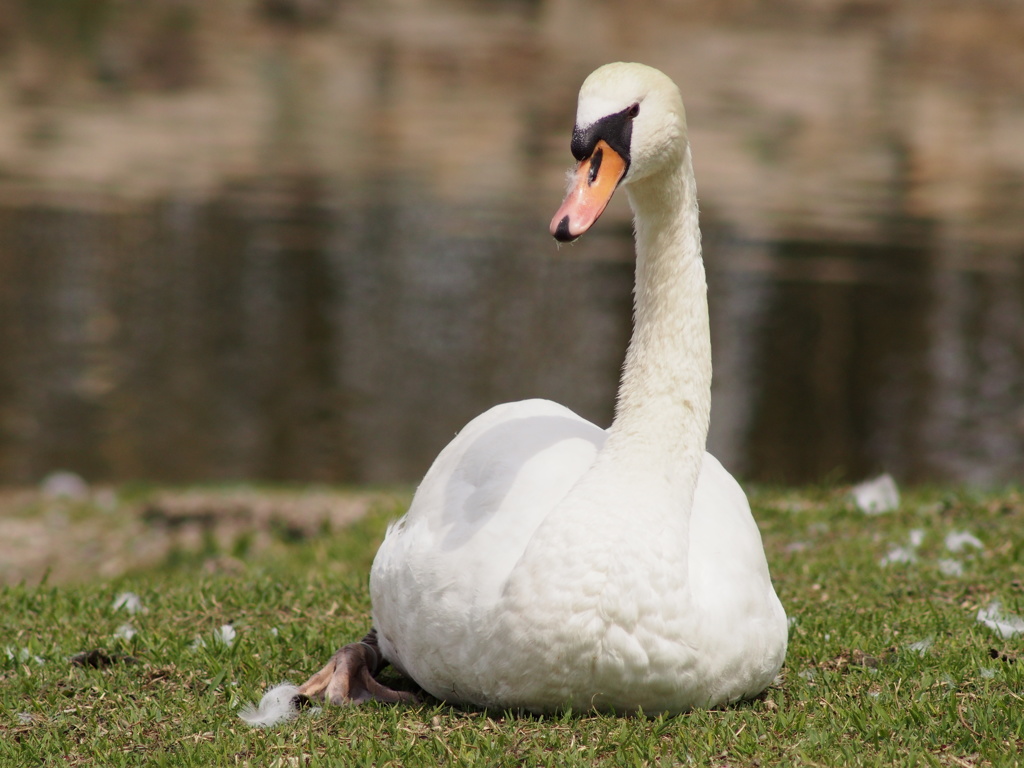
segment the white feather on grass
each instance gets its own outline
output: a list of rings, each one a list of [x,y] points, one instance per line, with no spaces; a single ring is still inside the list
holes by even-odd
[[[115,611],[122,609],[132,615],[149,612],[144,606],[140,597],[136,594],[132,592],[121,592],[114,600],[111,607]]]
[[[940,572],[946,576],[953,577],[962,576],[964,572],[964,566],[960,561],[950,558],[945,558],[937,560],[937,565]]]
[[[900,497],[897,485],[891,475],[885,474],[863,482],[855,486],[850,490],[857,507],[866,514],[873,515],[890,512],[900,508]]]
[[[239,717],[254,727],[272,727],[297,716],[298,710],[295,704],[295,698],[298,694],[298,687],[287,682],[272,687],[266,691],[258,706],[247,705],[239,711]]]
[[[1008,639],[1024,632],[1024,619],[1014,614],[1003,612],[1001,602],[993,601],[987,607],[979,608],[977,615],[977,621],[985,625],[997,633],[1004,639]]]
[[[216,630],[214,630],[212,634],[215,644],[219,644],[227,647],[231,647],[237,634],[235,629],[229,624],[225,624]],[[196,650],[207,647],[207,643],[201,635],[197,635],[190,646],[190,650]]]
[[[909,650],[916,651],[920,656],[924,657],[934,643],[934,636],[929,636],[918,641],[910,643],[905,647]]]
[[[214,634],[215,639],[225,646],[231,647],[236,637],[236,631],[231,624],[223,624]]]
[[[945,538],[945,546],[951,552],[958,553],[968,547],[980,550],[984,550],[984,546],[979,539],[969,532],[965,531],[951,531]]]
[[[910,531],[908,538],[908,545],[905,547],[899,546],[891,548],[888,554],[879,561],[880,565],[884,567],[893,564],[912,564],[918,561],[917,550],[924,541],[925,533],[923,529],[914,529]]]

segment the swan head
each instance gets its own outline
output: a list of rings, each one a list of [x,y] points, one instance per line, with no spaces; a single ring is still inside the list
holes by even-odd
[[[578,165],[570,177],[569,191],[549,226],[551,233],[558,241],[571,242],[588,230],[601,214],[618,186],[634,183],[680,163],[687,143],[685,111],[679,91],[671,79],[657,69],[641,64],[620,62],[605,65],[594,71],[584,82],[580,91],[571,148]]]

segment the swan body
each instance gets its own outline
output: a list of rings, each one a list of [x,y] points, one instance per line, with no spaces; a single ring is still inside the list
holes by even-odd
[[[664,74],[643,65],[618,63],[599,68],[582,84],[572,147],[579,162],[575,183],[551,225],[557,239],[574,240],[597,219],[614,190],[623,185],[635,215],[637,254],[634,331],[625,362],[614,422],[605,431],[550,400],[529,400],[496,406],[471,421],[437,458],[418,488],[408,513],[391,526],[372,566],[370,585],[375,627],[383,656],[433,696],[458,704],[550,711],[566,707],[652,714],[716,706],[758,694],[772,682],[784,662],[787,640],[787,619],[772,585],[758,530],[741,487],[705,448],[710,410],[711,350],[695,187],[683,106],[677,88]]]

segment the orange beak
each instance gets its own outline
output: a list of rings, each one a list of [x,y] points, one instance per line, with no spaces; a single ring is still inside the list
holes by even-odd
[[[581,161],[577,167],[569,190],[563,202],[551,221],[550,232],[560,242],[571,242],[587,231],[603,212],[627,169],[627,162],[603,140],[599,140],[590,156]]]

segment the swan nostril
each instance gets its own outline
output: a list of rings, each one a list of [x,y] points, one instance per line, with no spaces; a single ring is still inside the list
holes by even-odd
[[[601,165],[603,157],[603,150],[599,147],[591,157],[588,179],[588,185],[593,185],[597,178]]]
[[[567,215],[560,220],[556,229],[553,235],[555,239],[561,242],[570,242],[576,239],[578,237],[571,234],[569,228],[569,216]]]

